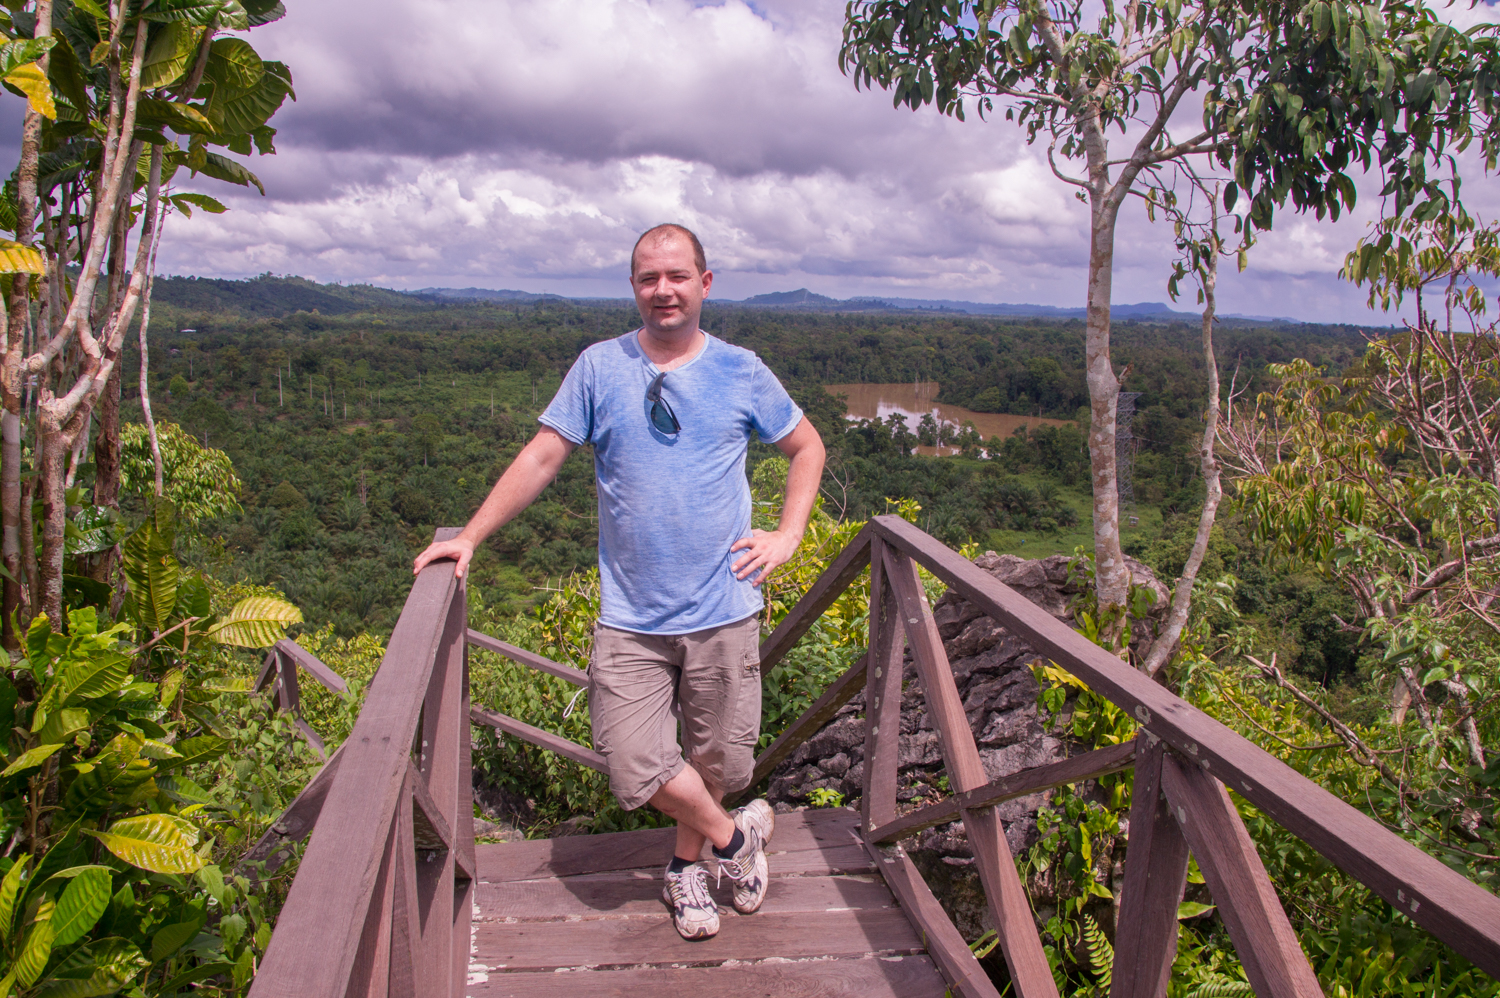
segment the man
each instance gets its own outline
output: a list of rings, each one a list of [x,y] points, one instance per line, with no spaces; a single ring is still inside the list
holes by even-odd
[[[661,225],[641,235],[632,253],[631,280],[643,327],[583,351],[541,418],[542,428],[511,464],[458,539],[434,544],[415,559],[415,572],[437,558],[454,558],[461,578],[478,544],[534,501],[577,445],[595,446],[602,602],[590,669],[589,704],[595,745],[608,761],[612,793],[627,810],[649,803],[678,822],[674,855],[665,872],[664,900],[672,907],[675,927],[685,939],[711,938],[720,921],[700,858],[707,839],[720,873],[733,880],[735,909],[747,914],[758,910],[769,882],[765,849],[774,829],[774,813],[763,799],[727,814],[719,801],[749,784],[760,722],[759,585],[796,552],[819,486],[825,453],[820,437],[774,376],[753,353],[710,336],[699,328],[700,312],[713,280],[697,237],[679,225]],[[752,530],[745,462],[751,430],[779,447],[790,463],[783,511],[776,531]]]

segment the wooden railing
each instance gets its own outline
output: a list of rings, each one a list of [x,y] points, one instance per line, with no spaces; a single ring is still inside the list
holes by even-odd
[[[426,567],[416,580],[352,732],[285,816],[311,828],[311,837],[249,994],[254,998],[388,995],[463,996],[468,962],[474,867],[465,593],[450,561]],[[283,842],[300,836],[290,827]],[[439,531],[440,539],[457,531]]]
[[[969,998],[997,998],[996,989],[898,842],[922,829],[959,819],[965,828],[1016,992],[1023,998],[1053,998],[1057,992],[995,805],[1013,797],[1134,767],[1133,801],[1110,995],[1114,998],[1161,998],[1176,954],[1177,908],[1185,887],[1189,850],[1195,856],[1257,996],[1300,997],[1322,993],[1243,823],[1225,791],[1226,785],[1486,972],[1500,977],[1500,900],[1061,623],[933,538],[897,517],[882,516],[866,524],[761,647],[762,670],[771,669],[863,571],[871,571],[869,648],[756,762],[753,788],[862,689],[866,692],[866,735],[861,825],[867,848],[955,991]],[[281,821],[283,843],[314,831],[251,995],[462,995],[474,863],[466,716],[604,772],[603,760],[594,751],[510,717],[468,706],[464,648],[472,644],[582,686],[586,674],[466,628],[462,589],[447,562],[430,565],[418,578],[354,731]],[[1070,671],[1142,723],[1135,741],[988,781],[917,569],[920,564],[1042,655]],[[943,800],[899,815],[896,800],[904,645],[911,650],[953,792]]]

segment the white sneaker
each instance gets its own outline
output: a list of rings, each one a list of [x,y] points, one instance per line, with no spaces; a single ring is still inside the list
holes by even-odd
[[[707,885],[707,869],[700,863],[695,862],[686,867],[681,873],[673,873],[669,865],[665,873],[663,900],[672,910],[674,927],[685,940],[712,938],[719,930],[718,908],[709,893]]]
[[[762,799],[757,799],[730,814],[744,838],[744,844],[733,857],[718,859],[720,873],[729,876],[734,885],[733,907],[740,913],[749,914],[758,910],[764,900],[769,883],[768,861],[764,850],[774,831],[774,812],[768,802]]]

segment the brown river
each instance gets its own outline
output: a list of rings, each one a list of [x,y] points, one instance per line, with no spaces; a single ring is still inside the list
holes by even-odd
[[[1066,426],[1070,421],[1038,417],[973,412],[960,406],[932,401],[940,390],[937,382],[887,384],[845,384],[824,386],[831,394],[847,396],[846,419],[884,419],[897,412],[903,415],[910,431],[916,434],[919,422],[923,415],[930,413],[939,421],[961,428],[965,422],[972,422],[982,438],[987,441],[993,436],[1005,440],[1018,426],[1025,425],[1030,431],[1044,425]],[[957,453],[957,448],[921,446],[916,451],[929,456],[943,456]]]

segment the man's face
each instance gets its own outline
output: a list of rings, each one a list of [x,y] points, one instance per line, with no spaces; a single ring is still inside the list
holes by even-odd
[[[652,333],[667,339],[693,333],[697,330],[702,304],[712,284],[712,272],[697,270],[691,243],[684,237],[674,234],[662,239],[648,239],[637,248],[632,282],[636,301],[642,320]]]

